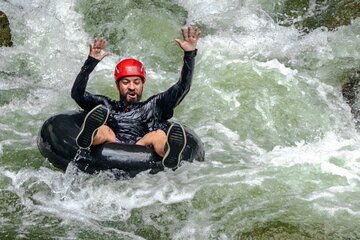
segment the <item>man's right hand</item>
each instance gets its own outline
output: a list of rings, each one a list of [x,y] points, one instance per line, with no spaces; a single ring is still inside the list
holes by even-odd
[[[93,44],[90,43],[90,47],[89,56],[90,56],[100,61],[105,57],[109,55],[109,52],[105,51],[106,52],[102,51],[102,50],[106,44],[106,39],[102,38],[99,39],[95,38]]]

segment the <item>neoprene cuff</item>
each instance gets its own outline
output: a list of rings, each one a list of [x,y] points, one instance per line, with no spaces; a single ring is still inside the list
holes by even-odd
[[[101,61],[97,59],[89,55],[88,54],[88,59],[86,60],[89,60],[91,62],[97,62],[97,63]]]
[[[197,54],[197,49],[196,49],[192,51],[185,51],[184,54],[185,57],[195,57]]]

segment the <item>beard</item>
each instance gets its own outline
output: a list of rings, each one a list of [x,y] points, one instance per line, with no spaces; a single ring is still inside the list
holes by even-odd
[[[124,102],[128,104],[126,105],[131,105],[131,104],[139,102],[142,96],[141,94],[138,94],[134,92],[128,92],[124,94],[121,94],[120,92],[120,100],[126,101]]]

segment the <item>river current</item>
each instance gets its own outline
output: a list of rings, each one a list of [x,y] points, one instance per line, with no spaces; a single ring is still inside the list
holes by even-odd
[[[291,26],[281,26],[275,21],[276,2],[240,0],[108,1],[65,0],[61,1],[39,0],[1,0],[0,7],[9,17],[14,46],[0,50],[0,239],[282,239],[360,239],[360,139],[350,108],[341,96],[341,85],[348,72],[360,66],[360,19],[355,19],[349,26],[342,26],[331,32],[322,27],[305,34]],[[113,82],[113,69],[119,58],[131,56],[141,59],[147,68],[148,77],[143,98],[167,89],[178,79],[182,61],[182,52],[173,39],[180,37],[181,24],[198,24],[203,34],[199,42],[193,84],[190,92],[175,112],[174,119],[194,129],[205,143],[206,161],[184,165],[175,171],[165,171],[154,175],[144,172],[131,179],[115,180],[111,173],[103,172],[97,175],[75,174],[71,168],[65,173],[55,168],[39,153],[36,143],[37,134],[43,122],[53,114],[79,109],[69,95],[72,84],[88,54],[88,45],[95,36],[103,36],[109,40],[107,47],[111,54],[98,65],[91,76],[88,87],[91,92],[117,98],[118,94]]]

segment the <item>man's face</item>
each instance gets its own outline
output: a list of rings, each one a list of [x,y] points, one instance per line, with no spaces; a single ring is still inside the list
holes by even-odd
[[[140,101],[142,95],[143,89],[143,81],[140,77],[136,76],[128,76],[120,79],[117,86],[120,93],[120,99],[126,101],[131,104],[131,103],[135,103]]]

